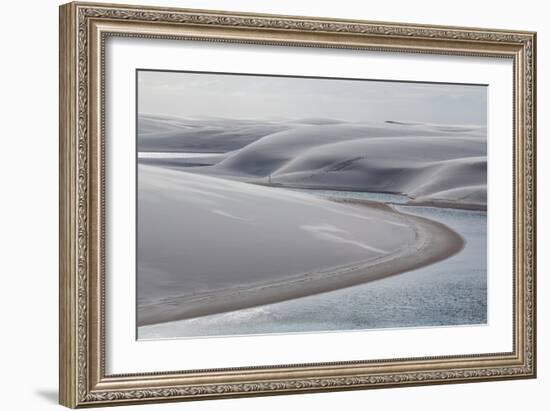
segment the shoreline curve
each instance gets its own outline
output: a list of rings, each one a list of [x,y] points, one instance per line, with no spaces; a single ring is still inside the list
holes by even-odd
[[[207,292],[191,296],[165,298],[159,302],[140,307],[137,325],[139,327],[205,316],[284,301],[362,284],[409,271],[441,261],[459,252],[464,246],[464,241],[460,235],[441,223],[395,210],[391,206],[378,202],[352,199],[336,201],[354,207],[363,207],[381,209],[392,214],[411,226],[415,232],[415,242],[407,245],[388,255],[349,265],[329,268],[325,270],[301,274],[291,278],[276,282],[266,282],[231,288],[221,291]]]

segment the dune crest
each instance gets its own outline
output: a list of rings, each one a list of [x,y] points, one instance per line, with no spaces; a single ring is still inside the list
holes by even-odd
[[[164,165],[176,168],[187,167],[186,171],[252,182],[293,187],[385,192],[406,195],[414,202],[483,209],[486,205],[487,160],[486,126],[430,124],[388,120],[382,123],[368,122],[349,122],[318,118],[270,121],[227,119],[181,119],[143,114],[140,118],[139,151],[203,152],[206,156],[192,160],[165,160]],[[160,164],[160,160],[146,159],[141,163]],[[212,151],[224,154],[215,158],[207,157]]]

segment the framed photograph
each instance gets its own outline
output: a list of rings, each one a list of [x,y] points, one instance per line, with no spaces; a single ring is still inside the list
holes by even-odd
[[[71,407],[186,400],[528,378],[536,376],[535,211],[535,99],[536,36],[533,32],[451,27],[70,2],[60,7],[60,404]]]

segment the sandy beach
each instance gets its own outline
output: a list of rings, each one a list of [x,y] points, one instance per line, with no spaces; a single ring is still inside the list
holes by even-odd
[[[206,290],[162,297],[162,292],[157,294],[147,302],[142,300],[138,308],[138,326],[148,325],[197,317],[283,301],[351,286],[372,281],[427,265],[445,259],[461,250],[464,242],[459,235],[442,224],[427,219],[398,212],[383,203],[361,200],[334,202],[291,192],[293,208],[305,200],[308,207],[323,206],[330,210],[329,215],[335,211],[345,210],[354,224],[361,223],[360,217],[369,218],[368,227],[373,227],[372,218],[387,222],[386,226],[382,225],[382,232],[376,232],[376,245],[385,248],[384,252],[369,251],[368,246],[359,253],[359,261],[335,266],[319,266],[315,269],[292,275],[268,275],[266,280],[260,281],[235,275],[233,280],[237,283],[229,286],[201,287]],[[182,172],[143,167],[143,174],[154,173],[155,181],[183,176],[176,174]],[[164,259],[175,258],[170,266],[185,268],[186,258],[180,252],[179,242],[173,245],[178,250],[170,258],[163,247]],[[333,239],[329,237],[328,246],[340,252],[348,246],[361,250],[361,243],[355,244],[355,240],[341,241],[338,249],[333,248]],[[274,190],[284,204],[285,195],[278,190],[256,186],[252,191],[270,193]],[[168,275],[173,283],[185,283],[184,273],[173,272]],[[231,190],[247,188],[251,185],[230,181]],[[231,273],[223,256],[220,260],[219,270]],[[141,281],[140,295],[146,296],[150,289],[145,282]],[[220,258],[214,254],[219,244],[212,244],[212,254],[208,256],[210,261]],[[184,177],[209,181],[218,179],[189,175]],[[384,236],[394,237],[397,233],[400,241],[390,240],[384,245]],[[243,271],[248,270],[245,257],[239,263]],[[285,251],[286,260],[294,258],[292,252]],[[257,252],[250,243],[247,253]],[[285,261],[278,261],[281,269]],[[299,264],[291,268],[297,269],[303,265]],[[300,252],[307,252],[307,245]],[[282,227],[271,227],[276,231]],[[272,248],[278,247],[272,241]],[[171,192],[177,192],[173,186]],[[314,232],[313,239],[318,240]],[[315,243],[314,248],[321,245]],[[310,257],[315,259],[316,253]],[[260,224],[261,230],[266,229]]]

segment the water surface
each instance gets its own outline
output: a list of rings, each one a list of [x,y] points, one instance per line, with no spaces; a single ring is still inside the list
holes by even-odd
[[[185,152],[148,152],[138,151],[137,155],[139,159],[149,159],[147,158],[156,159],[183,159],[190,158],[211,157],[220,156],[224,154],[224,153]]]
[[[311,194],[325,198],[359,199],[360,199],[389,203],[402,204],[409,202],[409,198],[406,196],[398,194],[375,192],[367,192],[347,191],[333,190],[311,189],[305,189],[291,188],[291,190]]]
[[[486,212],[478,211],[395,205],[396,210],[431,219],[443,223],[461,235],[465,240],[465,246],[462,251],[443,261],[411,271],[365,284],[287,301],[192,319],[154,325],[139,328],[139,338],[164,338],[305,332],[357,330],[388,328],[487,324]],[[325,190],[311,190],[312,194],[333,197],[337,194],[346,198],[366,198],[374,200],[376,196],[389,196],[382,193],[341,192]],[[385,201],[399,202],[393,199]]]

